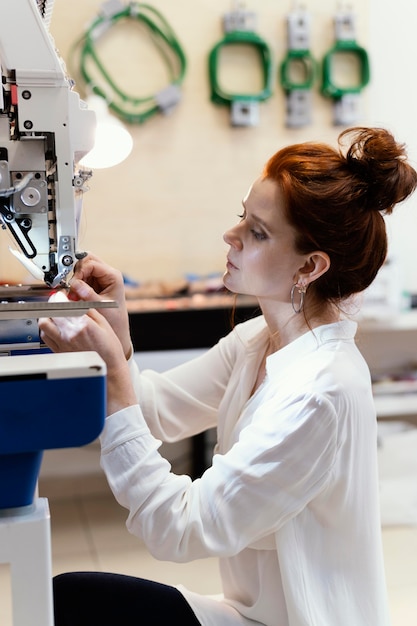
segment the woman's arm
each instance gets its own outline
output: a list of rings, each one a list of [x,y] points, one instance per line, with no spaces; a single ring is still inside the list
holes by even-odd
[[[136,405],[137,401],[131,379],[128,365],[122,345],[109,323],[102,314],[93,309],[85,315],[77,319],[77,323],[68,322],[63,318],[59,318],[55,321],[49,318],[44,318],[39,320],[40,335],[45,344],[55,352],[96,351],[105,361],[107,369],[107,413],[111,414],[132,405]]]
[[[198,479],[193,481],[186,475],[179,476],[172,473],[169,464],[158,453],[159,442],[152,437],[138,407],[133,407],[109,417],[101,437],[102,451],[101,463],[117,501],[129,511],[127,526],[131,533],[141,538],[156,558],[181,562],[209,556],[230,556],[274,533],[287,521],[299,513],[325,487],[334,464],[337,447],[337,419],[333,407],[322,399],[294,399],[294,404],[280,408],[272,407],[258,420],[244,429],[235,445],[226,453],[215,455],[212,466]],[[278,414],[281,428],[277,428]]]

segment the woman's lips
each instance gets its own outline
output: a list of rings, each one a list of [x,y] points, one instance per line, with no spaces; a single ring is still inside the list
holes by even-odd
[[[228,256],[227,259],[227,269],[238,269],[232,262]]]

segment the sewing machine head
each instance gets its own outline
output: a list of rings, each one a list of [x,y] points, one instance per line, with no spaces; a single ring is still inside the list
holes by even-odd
[[[66,73],[64,64],[55,48],[40,8],[26,0],[0,3],[0,55],[2,82],[0,90],[0,220],[3,228],[9,231],[19,250],[11,250],[33,275],[52,288],[65,284],[74,267],[77,257],[77,233],[83,195],[91,172],[78,168],[79,161],[94,146],[95,114],[87,108],[73,89],[73,83]],[[16,36],[16,22],[22,31]]]
[[[79,162],[94,146],[96,120],[95,113],[87,108],[73,89],[74,85],[48,31],[53,0],[1,0],[0,5],[0,164],[0,225],[13,237],[15,248],[12,252],[41,284],[35,285],[0,287],[0,354],[11,354],[41,349],[36,318],[47,316],[56,317],[81,315],[91,308],[118,306],[115,302],[71,302],[49,303],[48,296],[52,288],[65,287],[80,256],[77,246],[77,239],[83,192],[87,190],[87,182],[92,173],[79,167]]]

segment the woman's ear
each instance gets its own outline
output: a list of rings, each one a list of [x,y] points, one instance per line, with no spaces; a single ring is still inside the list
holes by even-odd
[[[327,253],[320,251],[316,251],[310,254],[303,267],[298,272],[298,280],[297,282],[305,284],[307,286],[328,271],[330,264],[330,258]]]

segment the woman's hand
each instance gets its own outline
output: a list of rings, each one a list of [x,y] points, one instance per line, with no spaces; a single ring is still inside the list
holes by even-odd
[[[102,314],[110,324],[122,345],[125,357],[128,358],[131,352],[131,344],[128,315],[125,298],[125,292],[122,273],[107,264],[91,253],[77,263],[73,278],[70,284],[69,298],[73,300],[93,301],[112,300],[118,302],[118,308],[99,309]]]
[[[40,336],[46,345],[55,352],[96,351],[106,363],[107,369],[107,401],[109,414],[136,403],[136,398],[131,384],[128,366],[122,346],[118,338],[109,323],[100,312],[92,309],[89,313],[78,318],[57,318],[53,319],[47,318],[39,319]]]

